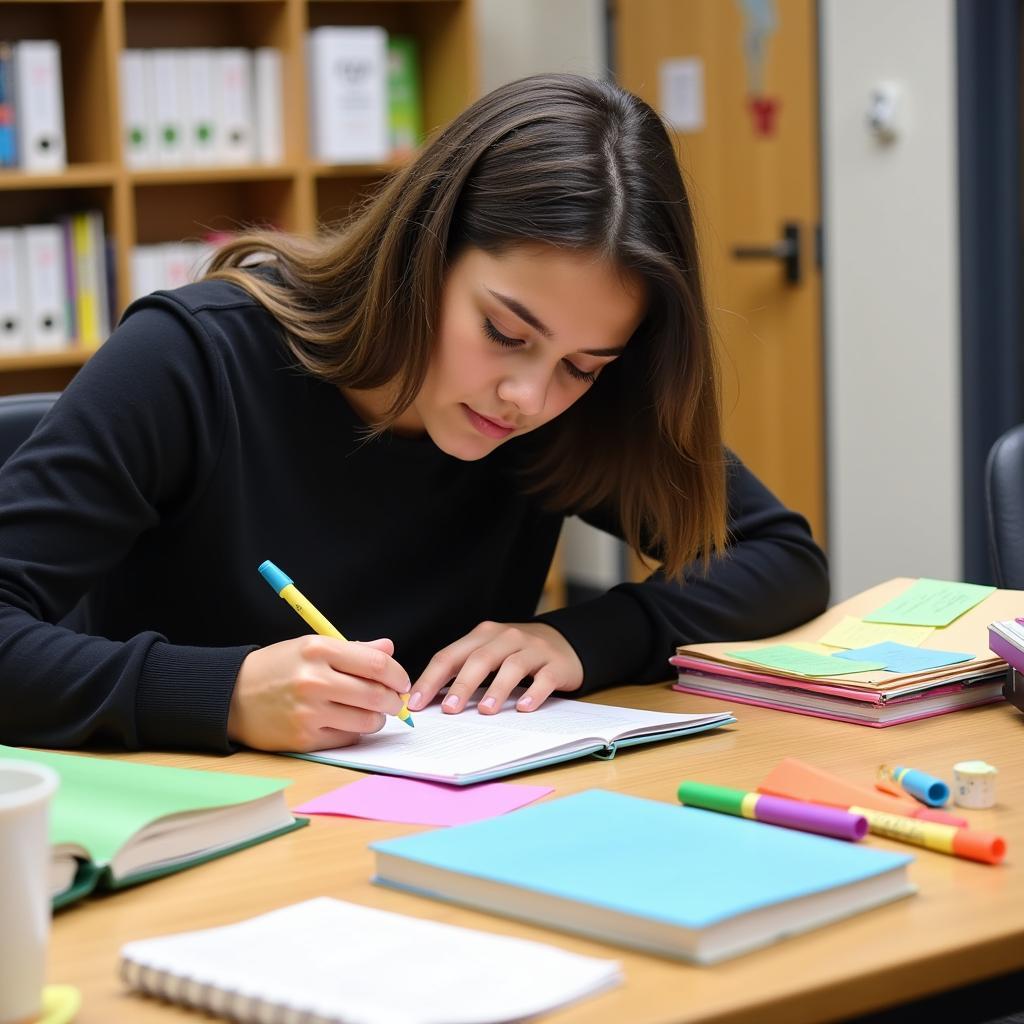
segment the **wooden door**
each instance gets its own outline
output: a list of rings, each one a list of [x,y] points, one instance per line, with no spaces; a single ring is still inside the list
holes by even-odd
[[[712,321],[720,342],[726,441],[784,503],[806,515],[820,543],[825,540],[825,512],[821,286],[815,244],[820,218],[817,113],[817,18],[815,0],[612,0],[616,80],[680,125],[676,133],[681,160],[698,220]],[[791,236],[799,234],[800,280],[787,280],[787,265],[780,257],[739,258],[735,251],[785,246],[787,225]]]

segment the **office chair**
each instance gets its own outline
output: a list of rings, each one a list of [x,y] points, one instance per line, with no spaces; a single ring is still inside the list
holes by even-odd
[[[4,462],[31,433],[44,414],[50,409],[60,395],[56,392],[37,393],[0,396],[0,465]]]

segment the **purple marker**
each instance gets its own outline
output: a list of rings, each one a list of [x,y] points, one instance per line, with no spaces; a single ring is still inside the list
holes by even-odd
[[[823,805],[683,780],[677,791],[678,798],[683,804],[837,838],[852,841],[862,840],[869,830],[866,816]]]

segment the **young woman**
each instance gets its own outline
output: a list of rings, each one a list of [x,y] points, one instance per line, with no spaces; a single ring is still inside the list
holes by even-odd
[[[63,748],[92,743],[230,751],[235,745],[294,751],[340,746],[378,729],[408,691],[415,711],[448,687],[443,709],[459,713],[479,687],[477,711],[496,714],[515,685],[526,684],[516,708],[532,712],[552,693],[580,694],[617,683],[665,680],[676,643],[770,635],[821,612],[827,599],[826,565],[802,518],[786,509],[722,446],[715,362],[689,205],[669,137],[648,105],[610,83],[550,74],[501,87],[466,110],[339,232],[308,241],[270,233],[241,237],[220,251],[205,281],[138,301],[0,475],[0,741]],[[621,537],[662,564],[649,581],[617,587],[593,601],[534,615],[563,518],[572,513]],[[355,644],[314,636],[256,573],[271,558]]]

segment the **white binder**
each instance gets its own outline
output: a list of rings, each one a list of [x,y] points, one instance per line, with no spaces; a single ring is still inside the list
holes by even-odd
[[[54,351],[66,348],[70,342],[67,320],[67,287],[66,282],[64,240],[61,226],[54,224],[26,225],[22,230],[24,261],[26,272],[27,315],[26,319],[28,347],[35,351]]]
[[[140,245],[133,248],[131,254],[131,300],[133,301],[165,287],[164,278],[164,254],[162,245]]]
[[[220,155],[217,134],[217,121],[214,86],[215,50],[207,48],[190,48],[180,52],[186,89],[186,126],[187,138],[186,151],[188,160],[191,164],[211,166],[217,163]]]
[[[270,47],[261,47],[254,51],[255,143],[255,159],[262,164],[277,164],[283,160],[282,91],[282,64],[280,51]]]
[[[18,227],[0,228],[0,354],[12,354],[24,351],[27,347],[27,338],[25,330],[23,300],[24,293],[22,255]]]
[[[252,162],[254,157],[253,87],[252,52],[241,48],[225,48],[216,51],[215,89],[218,100],[218,128],[221,163],[230,164],[247,164]]]
[[[52,40],[24,40],[14,44],[14,87],[19,156],[22,170],[40,172],[60,172],[66,167],[66,148],[60,50],[58,43]]]
[[[311,136],[313,153],[320,160],[331,163],[373,163],[386,161],[389,156],[387,95],[387,33],[383,28],[372,26],[345,27],[325,26],[310,31],[307,40],[307,62],[311,110]]]
[[[120,53],[120,96],[122,123],[122,142],[125,162],[128,167],[135,169],[153,167],[157,161],[155,130],[155,116],[152,92],[153,78],[151,69],[147,66],[151,60],[151,52],[138,49],[126,49]]]
[[[186,160],[186,137],[184,103],[184,83],[180,74],[178,52],[169,48],[159,48],[151,51],[151,63],[153,106],[154,112],[156,161],[159,166],[182,166]]]

